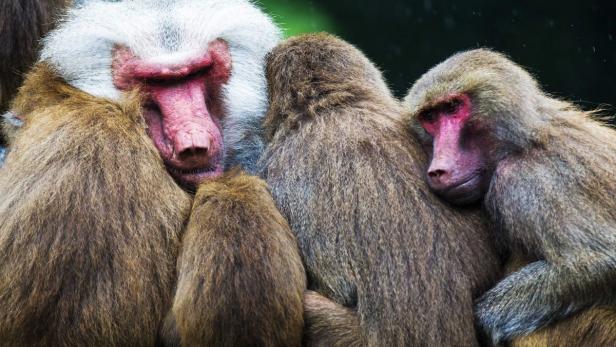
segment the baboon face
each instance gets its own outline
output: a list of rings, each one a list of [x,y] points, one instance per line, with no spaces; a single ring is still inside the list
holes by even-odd
[[[427,172],[427,179],[431,189],[450,202],[461,205],[474,203],[480,200],[487,190],[492,174],[489,163],[487,152],[491,145],[485,127],[479,126],[479,122],[472,122],[473,116],[473,101],[467,93],[455,93],[443,97],[431,106],[420,113],[418,117],[419,122],[428,135],[432,137],[432,155],[430,165]]]
[[[245,148],[249,147],[251,161],[258,153],[258,145],[238,148],[247,135],[238,129],[237,124],[256,123],[263,115],[267,107],[267,87],[263,69],[265,56],[280,40],[280,31],[268,16],[248,0],[179,0],[175,1],[94,1],[70,9],[64,21],[44,39],[41,59],[52,66],[64,80],[74,87],[92,96],[119,101],[126,92],[138,91],[142,104],[142,114],[147,126],[147,131],[158,151],[170,175],[183,187],[192,192],[204,181],[221,175],[228,161],[233,162]]]
[[[419,79],[411,89],[405,101],[409,111],[408,119],[411,129],[419,137],[431,159],[427,173],[427,180],[432,190],[447,201],[460,205],[478,203],[488,190],[495,168],[505,164],[504,159],[533,146],[534,137],[532,129],[541,122],[541,113],[535,106],[542,96],[535,81],[528,73],[499,53],[483,49],[478,49],[456,54],[436,66]]]
[[[148,127],[148,133],[161,155],[170,174],[185,185],[195,185],[204,180],[218,176],[223,172],[223,145],[221,121],[224,116],[224,107],[221,96],[221,88],[229,79],[231,72],[231,58],[227,43],[221,40],[216,40],[209,44],[208,49],[197,58],[177,64],[172,64],[146,61],[138,58],[127,47],[116,47],[113,52],[113,64],[112,68],[114,84],[119,89],[124,90],[139,87],[143,95],[143,114]]]

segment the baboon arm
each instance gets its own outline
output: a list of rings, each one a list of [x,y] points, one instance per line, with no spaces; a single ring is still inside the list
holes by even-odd
[[[304,296],[305,318],[304,344],[307,346],[331,346],[335,347],[350,346],[365,346],[367,343],[360,327],[359,317],[357,313],[353,310],[336,303],[313,291],[306,291]]]
[[[511,274],[480,298],[476,306],[476,315],[479,323],[491,337],[495,344],[520,336],[527,335],[544,327],[555,321],[565,318],[595,303],[600,303],[603,298],[608,298],[614,289],[614,283],[610,279],[616,278],[616,267],[612,256],[586,251],[554,263],[543,260],[534,262]]]

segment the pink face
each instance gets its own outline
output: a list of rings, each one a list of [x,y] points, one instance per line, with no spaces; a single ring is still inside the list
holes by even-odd
[[[472,106],[471,99],[465,94],[455,94],[446,97],[437,102],[435,106],[421,113],[419,120],[423,128],[433,139],[433,153],[427,175],[429,185],[435,192],[450,202],[461,205],[473,203],[482,198],[490,180],[490,175],[487,171],[485,150],[489,144],[476,135],[476,130],[468,122],[472,115]]]
[[[220,122],[225,113],[220,91],[231,75],[231,58],[227,44],[221,40],[214,40],[201,57],[179,65],[152,64],[137,58],[127,47],[118,47],[114,48],[112,69],[115,87],[124,90],[140,87],[144,94],[144,117],[148,127],[148,133],[162,157],[170,174],[181,184],[188,187],[194,187],[205,180],[216,177],[222,174],[223,141]]]

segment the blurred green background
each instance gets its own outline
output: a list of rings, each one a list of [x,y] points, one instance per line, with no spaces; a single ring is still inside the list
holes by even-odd
[[[490,47],[504,52],[531,71],[549,93],[574,101],[586,109],[606,107],[612,114],[616,113],[616,40],[616,0],[506,1],[469,0],[465,1],[401,0],[363,1],[339,0],[260,0],[262,5],[284,29],[287,36],[305,32],[324,31],[335,33],[359,47],[384,71],[390,85],[398,96],[403,96],[414,80],[431,67],[457,51],[479,47]]]

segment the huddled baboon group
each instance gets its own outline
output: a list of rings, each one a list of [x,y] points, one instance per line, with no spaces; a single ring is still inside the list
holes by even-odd
[[[378,68],[357,48],[329,34],[302,35],[284,40],[274,22],[249,0],[7,0],[0,4],[0,44],[0,105],[3,115],[0,155],[0,346],[616,346],[616,310],[612,300],[616,287],[616,132],[593,114],[543,92],[531,75],[503,55],[484,48],[455,54],[416,81],[403,101],[394,98]]]

